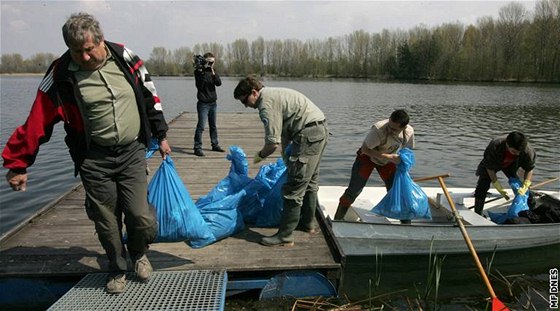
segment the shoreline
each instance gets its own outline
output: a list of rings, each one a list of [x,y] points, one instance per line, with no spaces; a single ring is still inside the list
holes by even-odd
[[[360,77],[343,77],[321,76],[310,77],[308,76],[296,77],[273,75],[266,75],[262,77],[274,80],[315,80],[319,81],[326,80],[361,80],[370,82],[387,83],[399,83],[422,84],[453,84],[476,85],[516,85],[523,86],[530,85],[553,86],[559,86],[560,82],[556,81],[547,81],[525,80],[527,81],[513,80],[494,81],[486,80],[438,80],[422,79],[410,80],[390,79],[376,78],[372,77],[368,78]],[[0,73],[0,77],[28,77],[44,76],[45,72],[41,73]],[[151,75],[152,77],[163,78],[174,78],[189,77],[191,76],[179,75]],[[222,77],[233,78],[240,78],[240,75],[222,75]]]
[[[19,77],[26,76],[42,76],[46,73],[0,73],[0,77],[9,76]]]

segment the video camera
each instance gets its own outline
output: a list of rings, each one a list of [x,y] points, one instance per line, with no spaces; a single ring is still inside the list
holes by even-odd
[[[194,55],[193,58],[193,62],[195,69],[200,70],[204,69],[207,63],[205,59],[202,55]]]

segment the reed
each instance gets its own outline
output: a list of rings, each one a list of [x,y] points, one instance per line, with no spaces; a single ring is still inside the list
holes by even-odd
[[[429,260],[426,287],[423,298],[427,302],[432,291],[434,291],[433,301],[433,305],[434,309],[437,309],[438,302],[438,298],[441,276],[442,267],[445,260],[446,256],[441,257],[436,254],[433,248],[433,244],[434,240],[432,239],[430,246]]]
[[[512,302],[509,304],[515,305],[522,310],[536,310],[534,311],[545,309],[549,306],[548,287],[549,284],[545,281],[540,281],[528,278],[526,275],[522,274],[505,275],[498,270],[496,270],[496,275],[494,275],[496,281],[501,284],[507,293],[508,297]]]

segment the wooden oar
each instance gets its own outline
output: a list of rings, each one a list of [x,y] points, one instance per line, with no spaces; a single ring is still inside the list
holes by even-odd
[[[436,175],[430,176],[417,178],[412,181],[417,182],[431,180],[441,178],[439,177],[445,178],[451,176],[447,173],[445,174]]]
[[[556,181],[560,179],[559,177],[555,177],[557,178],[552,178],[536,184],[531,186],[530,189],[531,190],[541,187],[552,182]],[[503,196],[499,196],[485,201],[485,204],[488,203],[496,201],[504,198]],[[473,205],[473,206],[468,207],[468,209],[472,209],[476,206]]]
[[[497,297],[487,276],[482,266],[482,265],[470,238],[462,221],[462,218],[459,214],[444,182],[443,177],[439,176],[438,180],[449,203],[456,220],[457,224],[458,224],[465,241],[473,258],[479,272],[492,298],[492,310],[509,310]]]
[[[548,180],[546,180],[544,181],[531,186],[530,185],[530,189],[533,189],[541,187],[552,182],[556,181],[560,179],[560,177],[554,177],[556,178],[552,178]]]

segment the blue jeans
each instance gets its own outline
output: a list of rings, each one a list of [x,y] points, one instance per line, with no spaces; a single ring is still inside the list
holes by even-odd
[[[203,103],[199,101],[197,103],[198,120],[194,140],[194,149],[202,149],[202,134],[206,125],[206,119],[208,119],[210,134],[211,144],[213,148],[219,146],[218,140],[218,136],[216,124],[216,117],[217,103]]]

